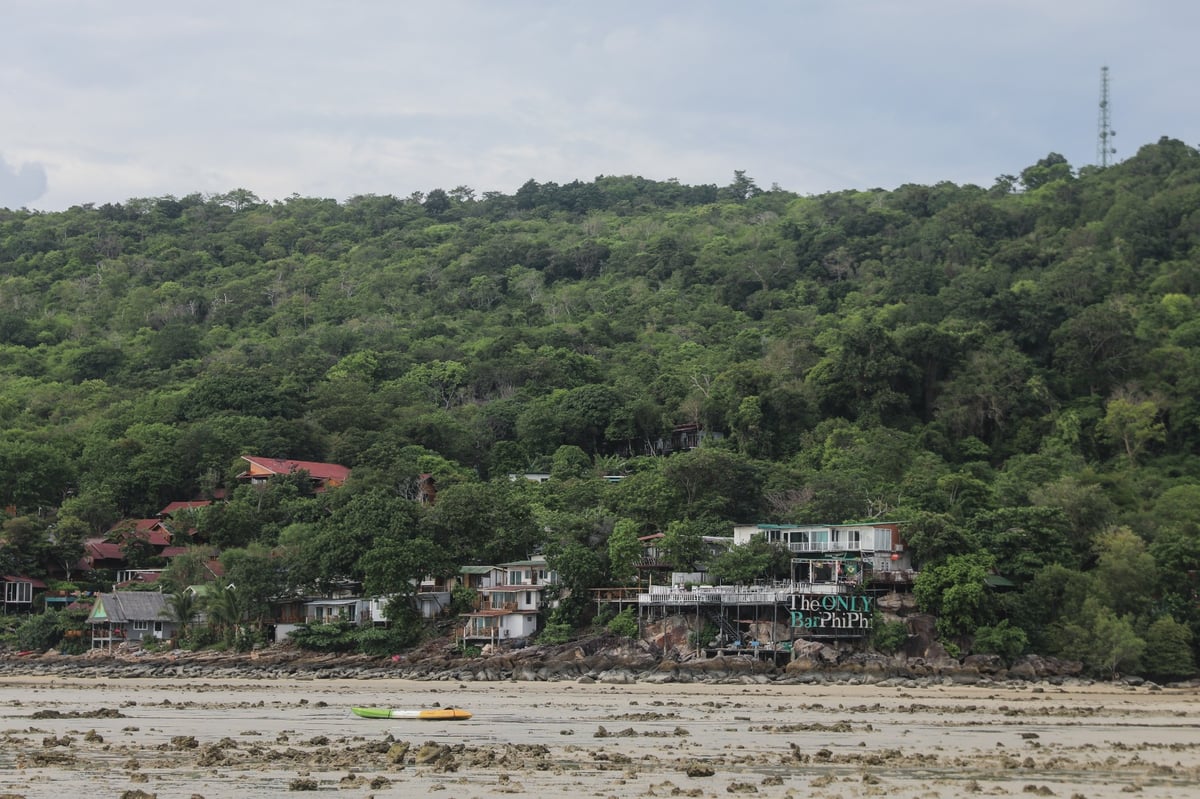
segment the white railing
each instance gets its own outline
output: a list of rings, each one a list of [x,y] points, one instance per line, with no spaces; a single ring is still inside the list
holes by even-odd
[[[871,552],[876,551],[873,547],[862,542],[836,542],[820,541],[818,542],[792,542],[787,545],[789,550],[796,553],[819,552]]]
[[[809,594],[839,594],[852,593],[857,587],[853,584],[842,582],[796,582],[774,586],[703,586],[690,589],[654,586],[650,592],[638,594],[638,604],[655,605],[687,605],[710,604],[734,605],[741,604],[773,604],[790,602],[791,596]]]

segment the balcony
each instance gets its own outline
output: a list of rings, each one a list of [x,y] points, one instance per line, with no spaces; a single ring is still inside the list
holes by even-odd
[[[815,542],[788,543],[788,550],[794,553],[852,552],[872,552],[876,551],[873,547],[860,541],[836,542],[819,541]]]
[[[477,611],[494,611],[515,612],[518,608],[517,602],[495,602],[485,599],[478,604]]]
[[[882,571],[876,570],[869,573],[867,577],[867,582],[871,584],[882,585],[908,585],[913,583],[918,573],[912,569],[904,569],[902,570]]]
[[[700,587],[690,590],[656,586],[648,593],[638,593],[638,602],[642,605],[689,606],[706,605],[758,605],[789,604],[794,595],[829,594],[849,594],[855,592],[857,586],[844,582],[809,582],[802,581],[771,586],[726,586]]]

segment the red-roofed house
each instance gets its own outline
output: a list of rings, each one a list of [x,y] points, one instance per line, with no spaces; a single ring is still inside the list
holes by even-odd
[[[111,541],[137,539],[143,541],[160,550],[171,545],[171,533],[163,524],[161,519],[156,518],[121,520],[106,533],[106,539]]]
[[[81,570],[112,569],[118,569],[124,567],[126,560],[124,553],[119,545],[102,539],[90,539],[83,542],[84,554],[80,564]]]
[[[24,612],[31,609],[34,590],[46,590],[46,584],[41,580],[21,575],[4,575],[2,579],[3,583],[3,610],[5,614],[12,612]]]
[[[349,468],[336,464],[245,456],[241,456],[249,465],[247,470],[238,475],[239,479],[245,480],[253,484],[260,484],[275,476],[291,474],[302,471],[307,472],[313,484],[314,491],[318,492],[338,487],[345,483],[350,473]]]
[[[209,500],[194,500],[190,501],[174,501],[170,503],[162,509],[156,514],[160,519],[171,516],[180,511],[188,511],[210,506],[213,503]]]

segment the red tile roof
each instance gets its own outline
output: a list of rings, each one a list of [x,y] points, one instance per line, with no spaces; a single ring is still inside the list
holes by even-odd
[[[180,510],[189,510],[208,506],[212,504],[210,500],[193,500],[191,501],[174,501],[170,503],[158,512],[158,517],[168,516]]]
[[[108,537],[119,535],[124,539],[135,537],[157,547],[165,547],[170,545],[171,533],[163,527],[160,519],[155,518],[147,519],[123,520],[109,530]]]
[[[124,560],[125,556],[119,545],[102,540],[95,539],[84,542],[85,554],[93,559],[114,560]]]
[[[4,575],[2,578],[3,582],[8,582],[12,583],[19,582],[29,582],[33,588],[41,588],[43,589],[47,587],[45,583],[39,579],[21,575]]]
[[[271,474],[284,475],[303,470],[308,472],[313,479],[343,482],[347,479],[351,469],[337,464],[246,456],[242,456],[243,460]]]

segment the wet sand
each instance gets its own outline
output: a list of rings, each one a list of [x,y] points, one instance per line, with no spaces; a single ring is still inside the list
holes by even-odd
[[[1194,797],[1200,794],[1200,695],[1193,691],[1112,685],[1029,685],[988,686],[704,684],[626,685],[527,682],[469,683],[387,680],[103,680],[56,677],[0,678],[0,794],[37,798],[90,797],[269,797],[314,790],[349,797],[413,797],[445,791],[456,799],[510,794],[583,797],[716,796],[807,797],[880,796],[917,798],[1022,795],[1073,797]],[[465,707],[475,715],[466,722],[364,720],[349,713],[352,705],[417,709],[436,705]]]

